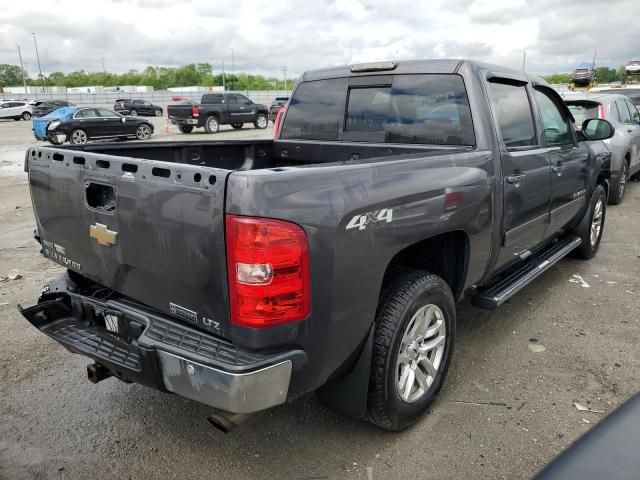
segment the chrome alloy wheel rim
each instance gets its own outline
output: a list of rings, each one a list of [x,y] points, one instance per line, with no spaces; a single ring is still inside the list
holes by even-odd
[[[446,326],[443,312],[437,305],[429,304],[420,308],[413,316],[408,324],[401,341],[396,367],[397,389],[398,394],[402,400],[408,403],[414,403],[424,396],[432,384],[443,360],[446,338]]]
[[[150,130],[148,126],[143,125],[139,127],[138,128],[138,135],[137,135],[139,139],[146,139],[150,137]]]
[[[259,118],[258,116],[257,123],[259,128],[265,128],[267,125],[267,121],[266,117],[262,116],[260,116]]]
[[[599,198],[595,206],[591,225],[590,242],[592,247],[595,247],[599,237],[601,230],[602,226],[603,208],[603,202],[601,198]]]
[[[87,136],[85,132],[80,130],[73,132],[72,137],[72,142],[75,144],[83,144],[87,143]]]
[[[215,118],[211,118],[207,121],[207,125],[209,129],[209,130],[216,131],[218,127],[218,123],[216,119]]]

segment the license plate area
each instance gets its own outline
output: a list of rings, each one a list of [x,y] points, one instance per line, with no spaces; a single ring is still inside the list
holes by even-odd
[[[115,310],[93,307],[93,326],[103,332],[131,343],[136,342],[145,328],[145,324],[125,317],[121,312]]]

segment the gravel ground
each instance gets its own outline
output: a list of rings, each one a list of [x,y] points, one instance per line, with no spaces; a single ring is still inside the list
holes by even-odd
[[[630,183],[623,205],[609,208],[600,253],[590,262],[565,259],[493,313],[464,304],[459,309],[458,339],[448,380],[428,415],[412,429],[399,434],[389,434],[363,422],[346,419],[324,409],[313,394],[255,416],[251,422],[226,435],[212,428],[205,420],[210,409],[195,402],[110,379],[94,386],[86,380],[85,366],[91,361],[70,353],[31,326],[16,311],[17,304],[32,305],[44,283],[62,270],[38,254],[39,248],[32,238],[34,223],[26,178],[19,170],[25,147],[32,142],[30,123],[0,121],[0,278],[17,268],[23,277],[0,282],[0,479],[144,478],[289,479],[352,479],[423,478],[526,479],[602,418],[603,414],[576,410],[574,401],[607,414],[640,388],[640,353],[638,346],[640,319],[640,229],[640,183]],[[220,132],[215,139],[269,137],[270,131],[249,130]],[[158,140],[212,138],[204,134],[162,134],[163,119],[154,119]],[[590,288],[571,281],[574,274],[580,275]]]

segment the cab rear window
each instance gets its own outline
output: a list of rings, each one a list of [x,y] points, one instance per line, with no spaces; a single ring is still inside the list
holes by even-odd
[[[381,79],[372,76],[370,85],[360,76],[356,84],[350,85],[348,78],[342,78],[305,82],[299,85],[289,105],[281,137],[283,139],[303,139],[345,141],[365,141],[390,143],[461,145],[475,145],[475,140],[469,104],[463,80],[459,75],[447,74],[430,74],[426,75],[399,75],[386,77],[388,84],[376,85]]]

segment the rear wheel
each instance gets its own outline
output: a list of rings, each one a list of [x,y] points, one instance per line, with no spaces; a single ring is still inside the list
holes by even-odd
[[[618,179],[615,186],[613,186],[609,200],[610,204],[618,205],[622,203],[625,191],[628,178],[628,167],[626,159],[623,160]]]
[[[596,255],[601,241],[606,213],[606,193],[604,187],[597,184],[591,197],[588,208],[583,219],[573,232],[581,238],[582,242],[580,246],[574,250],[574,254],[579,258],[586,260],[591,259]]]
[[[219,123],[216,117],[212,116],[211,116],[206,119],[205,125],[205,129],[207,133],[217,133],[219,130]]]
[[[178,127],[181,132],[187,134],[192,132],[194,127],[190,125],[179,125]]]
[[[33,115],[29,112],[25,111],[24,113],[23,111],[21,118],[26,121],[31,120],[32,116]]]
[[[129,115],[132,116],[137,116],[137,112],[134,108],[133,110],[130,110]]]
[[[369,386],[368,419],[381,428],[397,431],[407,428],[416,422],[426,411],[428,406],[441,388],[449,366],[455,334],[455,302],[450,288],[442,278],[426,272],[402,268],[395,271],[385,286],[378,305],[372,362]]]
[[[255,121],[254,122],[254,127],[258,129],[265,129],[268,125],[268,117],[264,114],[258,114]]]
[[[155,114],[157,117],[161,117],[163,114],[162,110],[159,109],[155,111]]]
[[[243,123],[232,123],[231,126],[235,129],[242,129],[243,127]]]
[[[139,140],[145,140],[150,138],[151,134],[151,129],[148,125],[144,124],[141,124],[136,130],[136,138]]]

